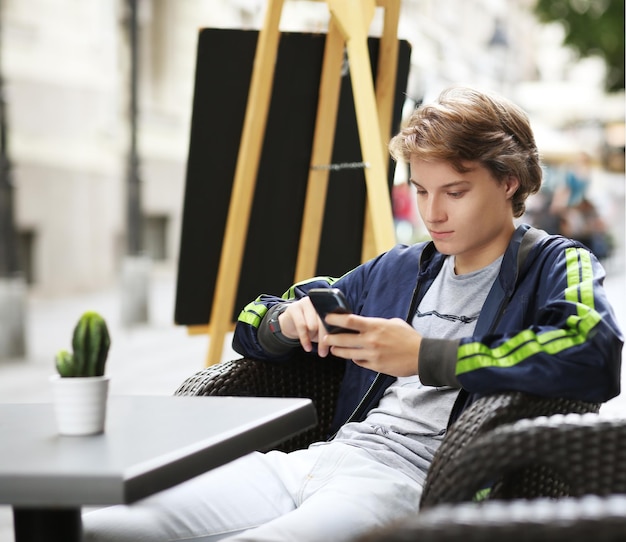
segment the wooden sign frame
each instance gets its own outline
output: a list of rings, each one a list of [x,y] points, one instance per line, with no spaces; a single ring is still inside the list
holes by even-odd
[[[324,52],[314,135],[294,282],[314,275],[319,252],[322,222],[327,193],[341,82],[341,72],[345,56],[348,60],[366,187],[365,219],[361,255],[362,262],[396,244],[388,181],[388,158],[386,144],[391,128],[395,95],[398,58],[397,28],[399,16],[399,0],[325,0],[331,14]],[[269,0],[263,27],[259,33],[244,120],[209,322],[205,325],[188,327],[189,333],[208,333],[210,337],[206,366],[219,362],[226,333],[233,330],[232,313],[240,275],[269,109],[280,34],[279,25],[284,0]],[[373,80],[368,45],[368,31],[377,5],[385,9],[384,27],[379,46],[376,85]]]

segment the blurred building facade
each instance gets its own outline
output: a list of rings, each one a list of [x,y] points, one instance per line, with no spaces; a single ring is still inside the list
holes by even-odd
[[[125,198],[129,137],[129,109],[130,53],[127,27],[128,9],[126,0],[3,0],[1,55],[8,113],[9,152],[15,184],[14,202],[22,266],[31,287],[49,294],[62,294],[98,288],[116,280],[125,248]],[[262,0],[139,0],[139,126],[138,135],[145,252],[164,265],[175,267],[178,251],[199,27],[260,28],[266,1]],[[550,38],[550,30],[540,26],[531,13],[532,0],[403,0],[399,36],[412,44],[411,74],[407,94],[409,104],[431,99],[450,84],[469,84],[502,92],[532,112],[545,104],[533,97],[533,86],[555,77],[560,84],[571,75],[566,69],[574,60],[561,50],[556,37]],[[325,32],[328,14],[324,3],[287,0],[281,21],[282,30]],[[624,119],[618,107],[604,114],[604,121]],[[371,28],[374,36],[379,30],[382,17],[379,9]],[[596,93],[602,86],[600,72],[594,87]]]

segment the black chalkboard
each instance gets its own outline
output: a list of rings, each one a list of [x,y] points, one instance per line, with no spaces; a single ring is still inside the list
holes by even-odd
[[[209,323],[227,216],[258,35],[258,31],[219,29],[202,29],[199,34],[198,48],[176,293],[175,322],[181,325],[205,325]],[[234,323],[242,307],[262,293],[282,294],[293,282],[297,256],[315,122],[325,38],[325,34],[281,33],[266,131],[259,167],[240,279],[232,317]],[[364,172],[359,169],[331,170],[316,274],[338,276],[360,264],[366,194]],[[361,162],[361,153],[349,74],[343,75],[332,163]],[[409,69],[410,47],[407,41],[400,41],[393,132],[399,127]],[[375,78],[379,39],[370,37],[368,44],[373,73]],[[389,184],[391,190],[394,166],[391,161]]]

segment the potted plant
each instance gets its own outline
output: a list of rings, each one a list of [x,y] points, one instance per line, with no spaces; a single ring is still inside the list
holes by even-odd
[[[87,311],[80,318],[74,329],[72,339],[72,352],[64,349],[59,351],[55,357],[55,364],[58,374],[51,376],[55,410],[59,432],[65,435],[84,435],[102,433],[104,429],[106,414],[106,404],[108,393],[109,377],[105,375],[105,368],[111,341],[106,322],[97,312]]]

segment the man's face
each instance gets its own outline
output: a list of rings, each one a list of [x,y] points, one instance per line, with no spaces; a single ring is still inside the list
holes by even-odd
[[[478,163],[466,163],[472,169],[465,173],[459,173],[449,163],[440,161],[428,162],[411,157],[410,163],[411,183],[417,188],[417,201],[420,214],[439,252],[456,257],[455,270],[459,274],[481,269],[503,254],[515,228],[513,220],[511,200],[520,182],[512,176],[503,182],[498,182],[487,169]]]

